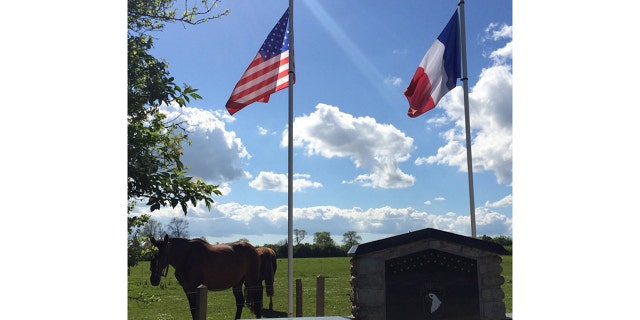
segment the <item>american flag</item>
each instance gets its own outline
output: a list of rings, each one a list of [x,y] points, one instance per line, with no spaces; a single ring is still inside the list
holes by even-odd
[[[281,18],[271,31],[260,49],[236,85],[226,105],[228,112],[232,115],[246,106],[254,102],[268,102],[270,95],[289,86],[289,33],[288,29],[289,13],[287,9]],[[295,77],[291,82],[295,82]]]

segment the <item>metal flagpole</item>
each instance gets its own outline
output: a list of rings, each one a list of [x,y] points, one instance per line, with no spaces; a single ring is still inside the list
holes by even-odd
[[[294,63],[294,56],[295,48],[294,44],[293,13],[293,0],[289,0],[289,70],[288,103],[289,107],[288,110],[288,241],[287,239],[288,247],[288,316],[293,317],[293,235],[293,88],[295,76]]]
[[[470,127],[469,110],[468,87],[467,67],[466,50],[465,18],[464,11],[464,0],[460,0],[458,4],[460,11],[460,27],[461,47],[462,69],[462,77],[464,96],[465,127],[466,139],[467,163],[469,187],[470,207],[470,211],[471,233],[473,238],[476,238],[475,206],[474,199],[473,174]]]

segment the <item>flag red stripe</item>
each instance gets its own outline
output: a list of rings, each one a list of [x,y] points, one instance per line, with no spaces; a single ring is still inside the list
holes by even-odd
[[[281,83],[282,79],[288,82],[288,79],[283,79],[288,77],[288,70],[283,70],[283,71],[274,76],[269,76],[269,77],[258,82],[254,82],[248,87],[241,91],[235,92],[231,97],[232,100],[239,102],[252,99],[256,96],[267,91],[275,92],[276,87]]]
[[[256,101],[258,97],[265,93],[273,93],[279,90],[278,87],[282,86],[278,81],[282,79],[267,79],[263,81],[258,83],[247,90],[232,96],[231,99],[239,103],[249,104]],[[281,73],[283,77],[287,77],[289,71],[285,71]],[[288,84],[288,82],[285,78],[286,84]]]
[[[263,62],[259,54],[256,57],[238,82],[236,88],[241,86],[249,82],[254,79],[273,71],[283,66],[288,67],[289,60],[288,53],[286,54],[284,53],[279,56],[273,58],[269,60]]]
[[[288,77],[288,56],[278,64],[272,63],[268,68],[264,68],[257,70],[253,70],[253,73],[245,74],[238,83],[235,88],[230,99],[236,101],[244,97],[251,96],[254,91],[261,91],[269,87],[275,89],[279,83],[278,82],[283,78]]]
[[[430,80],[423,67],[419,65],[408,87],[405,91],[405,94],[409,102],[410,107],[408,113],[409,117],[416,117],[434,108],[435,104],[431,92],[432,85]]]
[[[226,105],[227,108],[231,114],[254,102],[268,102],[270,94],[271,94],[289,86],[289,61],[288,50],[279,55],[267,61],[262,61],[261,57],[258,53],[236,85]]]

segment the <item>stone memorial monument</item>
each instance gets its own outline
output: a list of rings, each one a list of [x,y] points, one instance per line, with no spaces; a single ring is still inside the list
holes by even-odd
[[[354,246],[348,251],[351,257],[351,292],[352,314],[355,318],[364,320],[399,319],[500,320],[505,319],[504,294],[501,287],[505,279],[501,276],[502,268],[500,255],[509,254],[503,247],[494,243],[430,228],[420,230]]]

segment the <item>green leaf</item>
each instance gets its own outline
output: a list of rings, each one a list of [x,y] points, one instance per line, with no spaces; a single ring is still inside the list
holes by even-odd
[[[187,207],[186,203],[181,203],[182,209],[186,217],[187,211]]]

